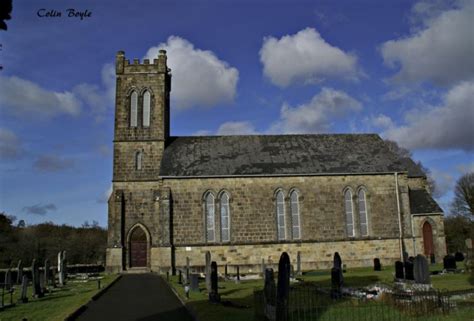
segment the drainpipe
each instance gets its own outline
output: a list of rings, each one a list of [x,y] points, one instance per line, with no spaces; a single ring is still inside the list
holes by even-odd
[[[399,232],[399,240],[400,254],[400,258],[403,263],[403,248],[402,231],[401,216],[400,203],[399,196],[398,177],[398,172],[395,172],[394,176],[395,180],[396,193],[397,209],[398,214]]]

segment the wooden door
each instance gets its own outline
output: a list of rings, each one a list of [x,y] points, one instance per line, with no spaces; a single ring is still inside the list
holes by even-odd
[[[434,253],[433,238],[432,231],[432,227],[430,223],[426,221],[423,225],[423,236],[424,252],[425,256],[429,257],[430,255]]]
[[[136,227],[132,233],[130,240],[130,267],[147,267],[147,242],[146,235],[142,228]]]

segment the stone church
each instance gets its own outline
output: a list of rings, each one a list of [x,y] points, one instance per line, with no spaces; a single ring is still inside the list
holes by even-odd
[[[113,191],[108,202],[108,241],[106,263],[108,271],[143,270],[164,271],[185,266],[187,259],[192,267],[199,268],[205,264],[205,252],[209,251],[219,266],[227,265],[231,273],[238,264],[242,273],[259,272],[262,260],[268,265],[277,264],[282,251],[287,251],[293,261],[299,252],[303,270],[325,268],[331,265],[334,252],[338,251],[348,267],[371,265],[376,256],[384,264],[390,264],[406,255],[422,254],[440,261],[446,252],[442,211],[430,195],[426,177],[411,159],[402,158],[390,150],[385,142],[376,134],[261,135],[176,137],[170,135],[170,111],[171,71],[167,66],[166,52],[162,50],[154,61],[126,60],[123,50],[118,52],[116,58],[116,98],[113,167]]]

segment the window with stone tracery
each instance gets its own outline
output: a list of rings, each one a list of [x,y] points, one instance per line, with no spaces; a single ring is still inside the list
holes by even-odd
[[[205,198],[205,204],[206,226],[206,241],[211,242],[215,242],[215,210],[214,197],[215,196],[210,193],[208,193]]]
[[[354,225],[353,208],[352,195],[352,191],[349,189],[347,189],[344,194],[345,209],[346,223],[346,230],[347,236],[351,237],[355,236]]]
[[[286,230],[285,213],[285,209],[284,196],[282,191],[278,191],[276,197],[277,226],[278,240],[285,240],[286,238]]]
[[[228,194],[225,192],[221,195],[220,200],[220,204],[221,236],[221,241],[224,242],[229,242],[230,240],[230,219],[229,202],[229,198]]]
[[[290,197],[290,208],[292,224],[292,238],[295,239],[300,239],[301,237],[301,229],[300,218],[299,197],[298,192],[295,190],[291,192]]]
[[[360,189],[358,193],[358,203],[359,215],[360,231],[360,235],[363,236],[367,236],[368,234],[368,220],[366,200],[366,193],[364,189]]]

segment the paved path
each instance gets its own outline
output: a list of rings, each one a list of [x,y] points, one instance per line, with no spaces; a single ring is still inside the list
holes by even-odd
[[[169,288],[163,279],[157,275],[151,274],[132,274],[128,275],[123,275],[122,278],[109,288],[99,299],[88,304],[88,308],[85,311],[77,320],[82,321],[187,321],[192,321],[192,318],[179,300]]]

